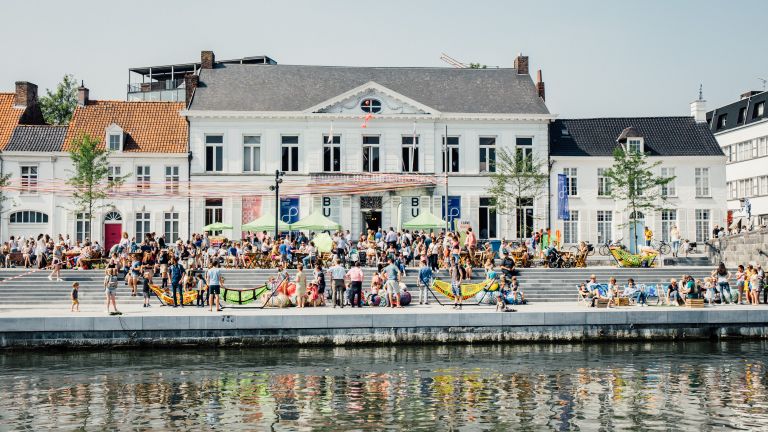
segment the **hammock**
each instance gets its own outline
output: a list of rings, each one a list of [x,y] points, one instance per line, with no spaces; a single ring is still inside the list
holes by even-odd
[[[230,303],[242,305],[250,303],[256,300],[264,293],[268,291],[268,287],[265,285],[259,287],[240,289],[222,287],[222,300],[228,303]]]
[[[466,300],[474,296],[483,290],[490,291],[494,291],[498,289],[498,283],[493,279],[488,279],[479,283],[461,284],[462,299]],[[451,300],[454,300],[454,296],[452,292],[451,283],[439,280],[435,280],[432,287],[439,292],[447,297]]]
[[[646,267],[652,267],[655,265],[655,261],[658,255],[657,253],[632,254],[619,247],[610,247],[610,252],[620,267],[644,267],[644,262]]]
[[[164,304],[169,305],[174,304],[174,300],[172,296],[172,292],[168,288],[164,289],[159,286],[155,285],[150,285],[150,289],[157,295]],[[182,299],[182,304],[185,305],[193,304],[197,299],[197,291],[184,291]]]

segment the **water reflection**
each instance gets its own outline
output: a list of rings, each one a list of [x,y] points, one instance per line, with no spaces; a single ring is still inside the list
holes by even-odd
[[[0,356],[1,372],[0,429],[83,428],[87,430],[116,429],[197,429],[206,428],[264,430],[425,430],[597,430],[762,429],[768,427],[767,379],[764,342],[726,343],[700,343],[522,346],[439,346],[435,347],[162,351],[122,351],[60,354],[8,353]]]

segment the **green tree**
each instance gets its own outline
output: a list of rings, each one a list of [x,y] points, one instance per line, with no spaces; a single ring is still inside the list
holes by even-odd
[[[513,152],[506,149],[500,149],[496,154],[496,162],[491,166],[495,171],[491,176],[491,183],[487,191],[492,198],[498,213],[514,216],[508,219],[516,220],[516,215],[523,202],[529,200],[535,201],[543,197],[548,180],[547,167],[546,161],[534,158],[532,154],[519,149]],[[522,239],[525,234],[518,226],[518,238]]]
[[[50,89],[46,89],[46,95],[40,98],[39,103],[44,118],[47,123],[59,125],[62,124],[68,124],[77,105],[78,87],[74,75],[66,74],[53,93]]]
[[[472,69],[486,69],[487,67],[488,66],[483,64],[477,63],[469,63],[469,68]]]
[[[126,177],[109,178],[108,151],[99,146],[99,140],[92,138],[86,134],[72,141],[69,153],[74,168],[67,183],[75,188],[72,197],[76,212],[86,213],[90,227],[94,210],[110,205],[106,201],[109,196],[109,192],[123,183]]]
[[[638,151],[630,151],[620,144],[613,152],[614,161],[613,166],[604,172],[610,184],[610,194],[613,199],[624,204],[623,212],[629,212],[628,223],[621,226],[630,226],[630,249],[635,252],[637,247],[636,241],[637,235],[635,231],[640,212],[644,213],[663,210],[669,208],[666,195],[662,193],[662,187],[668,185],[675,177],[666,177],[656,174],[655,169],[663,162],[659,161],[654,162],[648,161],[648,154]]]
[[[11,199],[7,192],[10,182],[11,172],[0,176],[0,216],[5,213],[13,207],[13,204],[6,207],[5,202]],[[0,238],[5,238],[1,232],[0,234]]]

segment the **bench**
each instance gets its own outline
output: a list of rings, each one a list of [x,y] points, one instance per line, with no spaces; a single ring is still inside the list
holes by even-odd
[[[704,301],[703,297],[698,299],[686,299],[685,302],[685,307],[690,308],[704,308]]]

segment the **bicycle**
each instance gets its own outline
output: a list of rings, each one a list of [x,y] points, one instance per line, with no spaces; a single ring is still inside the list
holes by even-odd
[[[587,248],[587,256],[592,256],[595,254],[596,250],[595,246],[590,243],[585,241],[584,243],[586,244]],[[574,245],[570,247],[569,247],[568,251],[574,253],[572,254],[577,255],[579,251],[579,247],[578,245]]]
[[[598,253],[603,256],[611,256],[610,247],[619,247],[625,249],[624,245],[622,243],[623,238],[613,242],[607,241],[599,246]]]
[[[670,244],[662,240],[657,240],[653,239],[651,242],[651,247],[662,255],[669,255],[671,252],[671,248]]]

